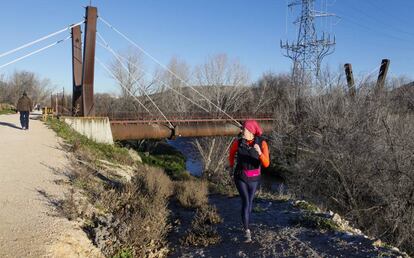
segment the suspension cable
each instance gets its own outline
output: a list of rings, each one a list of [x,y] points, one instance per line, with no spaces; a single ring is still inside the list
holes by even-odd
[[[198,91],[193,87],[191,86],[186,82],[179,76],[170,69],[164,65],[154,57],[151,55],[136,43],[124,34],[118,30],[100,16],[101,17],[97,17],[108,27],[116,32],[126,40],[137,48],[143,53],[153,60],[153,61],[159,65],[164,69],[170,73],[179,80],[198,94],[208,102],[233,121],[238,125],[236,126],[242,127],[242,125],[235,119],[210,100]]]
[[[95,56],[95,60],[119,83],[120,83],[121,87],[125,89],[142,107],[149,113],[152,114],[138,98],[121,82],[107,66],[96,57]]]
[[[59,34],[63,32],[81,24],[85,22],[83,21],[82,21],[75,24],[69,26],[65,28],[50,34],[40,38],[16,48],[0,54],[0,58],[6,56],[24,48],[28,47],[32,45],[47,39],[51,37]]]
[[[166,83],[161,80],[156,78],[155,80],[158,81],[162,85],[170,89],[177,94],[181,96],[198,107],[207,112],[209,112],[208,110],[199,104],[178,91],[174,88],[170,86]],[[145,74],[149,76],[151,75],[142,68],[131,62],[126,58],[119,54],[115,52],[114,54],[125,61],[126,62],[130,65],[131,65],[145,73]],[[97,42],[100,46],[110,51],[106,44],[105,45],[99,42]],[[100,34],[98,33],[97,32],[98,37],[102,38],[103,42],[104,40]]]
[[[53,43],[41,48],[23,56],[13,60],[7,63],[0,66],[0,70],[1,69],[5,67],[21,60],[31,56],[35,54],[43,51],[47,49],[65,41],[71,38],[71,36],[69,36],[64,39],[59,40]]]
[[[112,49],[113,48],[110,48],[104,39],[100,36],[101,40],[103,40],[107,47],[107,48],[115,57],[120,63],[121,65],[128,74],[133,80],[135,82],[142,88],[142,91],[144,94],[150,101],[152,103],[169,125],[170,129],[173,129],[174,127],[167,117],[165,115],[158,106],[147,93],[143,86],[130,72],[123,62],[117,56]],[[99,33],[98,36],[100,35]]]

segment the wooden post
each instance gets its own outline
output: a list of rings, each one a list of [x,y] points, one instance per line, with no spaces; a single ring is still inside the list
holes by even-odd
[[[60,115],[59,114],[59,110],[58,99],[58,94],[56,94],[55,97],[55,104],[56,116]]]
[[[390,62],[390,60],[388,59],[383,59],[381,63],[381,65],[377,81],[376,88],[376,92],[383,90],[385,81],[386,79],[387,74]]]
[[[72,28],[71,32],[72,38],[72,64],[73,82],[72,105],[72,116],[83,116],[84,114],[83,110],[82,95],[82,50],[81,29],[79,25]]]
[[[61,114],[65,114],[66,111],[65,110],[67,105],[66,100],[64,88],[63,87],[62,99],[61,110]]]
[[[97,13],[97,7],[88,6],[86,9],[86,23],[85,27],[84,48],[83,62],[82,81],[82,95],[84,116],[94,116],[94,73],[95,55],[96,35]]]
[[[349,94],[352,97],[350,98],[354,98],[356,95],[356,91],[354,79],[353,75],[352,66],[350,63],[348,63],[344,65],[346,76],[348,88]]]

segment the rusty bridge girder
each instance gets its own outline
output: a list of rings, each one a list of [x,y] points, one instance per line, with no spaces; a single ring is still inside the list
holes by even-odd
[[[73,82],[72,105],[72,116],[83,116],[84,112],[83,113],[82,90],[82,46],[81,33],[81,29],[80,25],[79,25],[72,28],[72,68]]]
[[[175,127],[174,129],[169,128],[166,123],[159,123],[140,121],[110,121],[113,138],[115,140],[129,140],[152,139],[158,139],[180,137],[200,137],[223,136],[237,136],[242,130],[232,122],[224,119],[222,120],[199,120],[197,121],[193,120],[171,121]],[[272,129],[273,119],[267,119],[258,121],[265,133],[269,133]]]
[[[95,55],[96,35],[97,19],[98,15],[96,7],[88,6],[86,8],[86,17],[84,45],[83,58],[82,84],[82,88],[83,116],[94,116],[94,77]]]

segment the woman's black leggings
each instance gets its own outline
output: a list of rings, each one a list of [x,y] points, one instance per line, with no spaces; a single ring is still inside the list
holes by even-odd
[[[246,182],[240,179],[235,179],[235,183],[239,193],[242,201],[242,205],[241,214],[243,225],[245,229],[249,229],[249,224],[250,216],[252,209],[254,196],[257,188],[259,184],[259,181],[246,183]]]

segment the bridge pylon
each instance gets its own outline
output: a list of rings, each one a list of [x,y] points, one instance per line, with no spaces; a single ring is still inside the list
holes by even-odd
[[[83,116],[84,114],[83,110],[82,93],[82,48],[81,29],[80,25],[71,28],[72,42],[72,73],[73,81],[72,104],[72,116]]]
[[[98,13],[96,7],[90,6],[86,6],[85,24],[84,47],[82,52],[81,29],[79,25],[72,28],[72,63],[73,85],[72,115],[77,116],[84,116],[86,117],[95,115],[94,104],[94,77],[95,55],[97,24]]]

